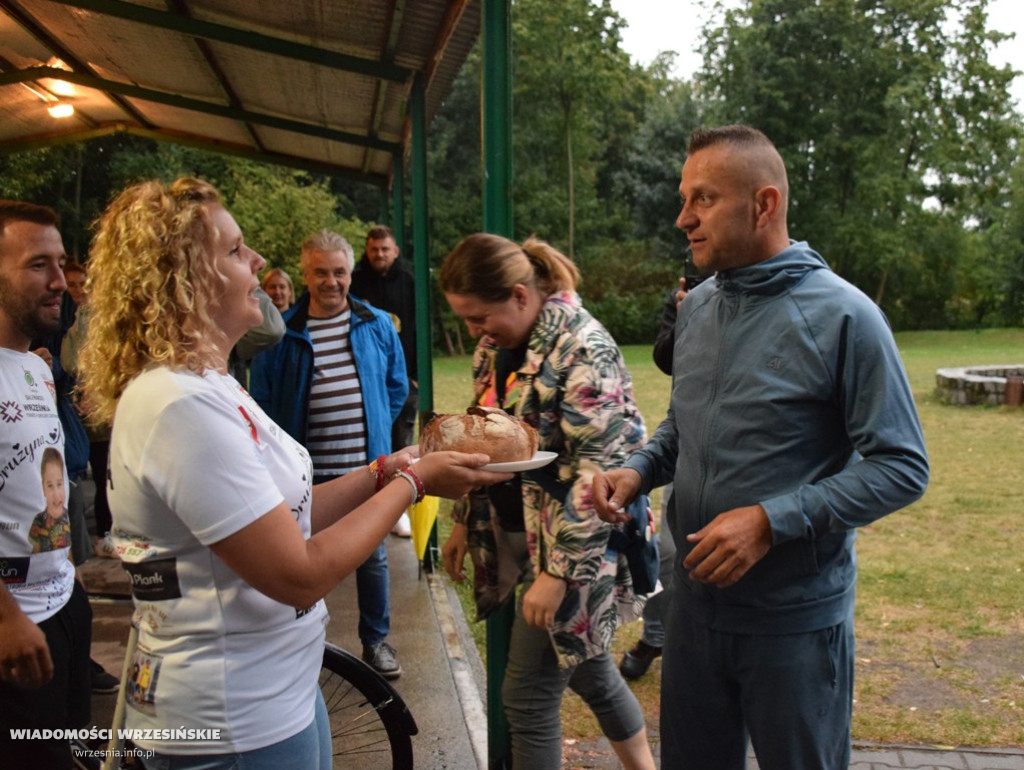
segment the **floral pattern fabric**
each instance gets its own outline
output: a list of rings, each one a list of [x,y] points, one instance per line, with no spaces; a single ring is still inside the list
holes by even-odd
[[[543,571],[567,581],[569,590],[556,616],[552,636],[560,664],[566,668],[608,650],[617,624],[638,618],[644,599],[635,596],[625,558],[607,546],[611,525],[599,520],[593,505],[592,483],[595,472],[618,466],[646,441],[644,424],[634,398],[631,377],[613,337],[584,308],[574,292],[561,292],[548,297],[529,339],[524,362],[516,374],[515,414],[538,429],[541,450],[557,452],[553,467],[562,483],[572,484],[564,506],[524,475],[523,480],[524,522],[531,569],[535,575]],[[457,503],[453,516],[468,527],[479,618],[485,617],[505,601],[521,577],[511,558],[485,492],[478,490]],[[474,404],[493,400],[496,348],[486,336],[477,347],[473,357]]]

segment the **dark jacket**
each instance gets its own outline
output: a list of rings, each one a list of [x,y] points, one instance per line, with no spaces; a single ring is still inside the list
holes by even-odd
[[[263,321],[257,326],[250,328],[235,345],[232,349],[229,356],[228,370],[243,387],[248,387],[249,368],[252,359],[260,353],[272,347],[281,340],[285,332],[285,326],[281,314],[267,294],[260,288],[256,292]]]
[[[357,263],[352,275],[351,292],[366,302],[392,315],[400,338],[409,379],[417,380],[415,316],[415,285],[413,277],[406,268],[404,259],[398,255],[386,274],[382,276],[375,271],[365,256]]]
[[[653,358],[656,365],[664,374],[671,375],[675,334],[675,325],[677,317],[677,290],[673,289],[669,294],[664,305],[660,325],[653,348]]]
[[[386,314],[348,295],[351,314],[350,338],[362,395],[367,431],[368,457],[391,453],[391,427],[407,396],[408,388],[405,366],[398,338],[391,320]],[[309,399],[314,370],[314,349],[307,330],[309,296],[305,293],[295,305],[283,314],[286,330],[284,338],[276,345],[253,359],[250,376],[250,390],[254,399],[279,426],[304,445],[308,429]]]
[[[35,350],[41,347],[46,347],[52,357],[52,368],[59,416],[65,435],[64,458],[69,476],[72,480],[84,473],[88,465],[89,447],[89,438],[84,425],[73,403],[73,391],[77,384],[75,377],[63,367],[61,359],[61,345],[64,337],[75,321],[78,306],[66,291],[61,298],[60,329],[49,336],[33,340],[30,345],[30,350]]]

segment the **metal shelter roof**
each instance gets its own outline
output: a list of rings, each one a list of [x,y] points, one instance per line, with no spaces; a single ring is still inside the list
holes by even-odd
[[[423,87],[427,119],[437,110],[480,30],[480,0],[0,0],[0,154],[123,131],[387,186],[395,153],[404,153],[411,135],[405,107],[415,87]],[[71,118],[53,118],[47,108],[60,100],[75,106]]]

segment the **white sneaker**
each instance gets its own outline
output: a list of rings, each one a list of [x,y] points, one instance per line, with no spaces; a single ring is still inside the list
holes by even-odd
[[[101,558],[120,559],[111,535],[108,531],[102,538],[98,538],[94,543],[93,549],[96,556]]]
[[[391,531],[397,536],[406,538],[411,537],[411,524],[407,512],[403,512],[401,516]]]

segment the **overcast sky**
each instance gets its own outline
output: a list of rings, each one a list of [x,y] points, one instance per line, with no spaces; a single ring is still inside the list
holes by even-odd
[[[636,61],[646,65],[662,50],[675,50],[678,54],[675,76],[686,79],[701,63],[702,57],[693,51],[705,18],[694,0],[612,0],[613,7],[630,25],[622,34],[624,47]],[[1004,32],[1016,32],[1015,40],[1002,43],[989,59],[997,64],[1010,63],[1016,70],[1024,70],[1024,8],[1021,0],[991,0],[989,7],[989,26]],[[1018,75],[1013,83],[1012,92],[1020,109],[1024,110],[1024,75]]]

